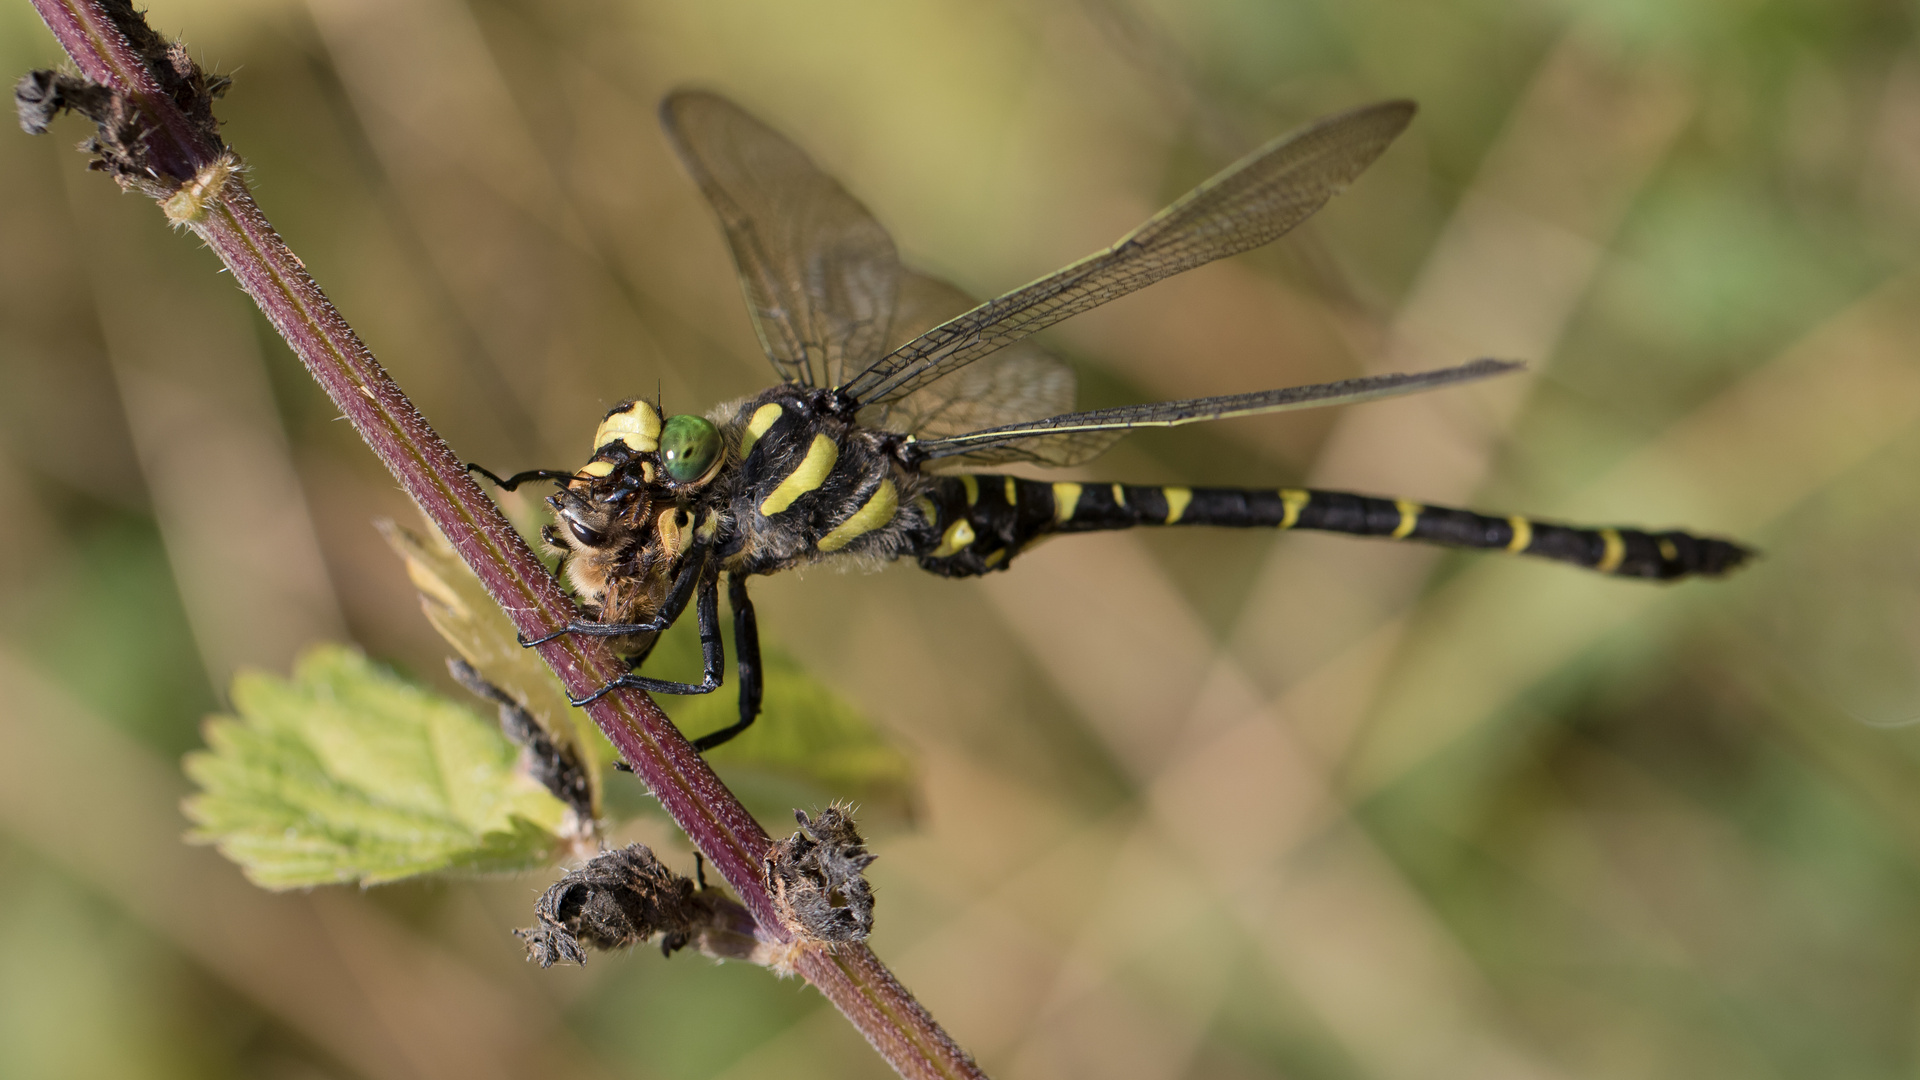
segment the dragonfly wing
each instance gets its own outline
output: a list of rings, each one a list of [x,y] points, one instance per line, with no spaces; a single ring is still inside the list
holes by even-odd
[[[861,370],[881,354],[892,317],[901,269],[892,238],[865,207],[796,145],[723,97],[705,91],[681,90],[667,96],[661,107],[662,122],[670,141],[721,221],[738,270],[755,329],[781,379],[811,386],[836,386],[848,372]]]
[[[1189,193],[1106,250],[958,316],[898,348],[859,374],[844,388],[858,400],[875,404],[900,398],[962,366],[1074,314],[1096,307],[1168,276],[1270,242],[1302,222],[1370,165],[1412,119],[1414,104],[1392,100],[1339,114],[1274,140]]]
[[[1147,427],[1173,427],[1190,423],[1358,402],[1423,391],[1521,370],[1523,363],[1483,359],[1459,366],[1420,373],[1381,375],[1237,395],[1185,400],[1071,413],[1023,424],[1008,425],[940,439],[916,441],[913,453],[922,460],[964,455],[971,457],[1002,448],[1015,449],[1047,464],[1076,464],[1102,449],[1127,431]]]
[[[1037,420],[1072,408],[1076,392],[1075,374],[1065,362],[1031,342],[1019,342],[964,370],[891,401],[866,407],[859,415],[861,425],[937,439],[987,428]],[[927,329],[977,305],[972,297],[945,281],[908,269],[903,271],[892,341],[910,340]]]

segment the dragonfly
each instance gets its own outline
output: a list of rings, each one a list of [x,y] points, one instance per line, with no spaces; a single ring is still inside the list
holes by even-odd
[[[606,413],[594,433],[591,458],[577,470],[534,469],[502,478],[476,465],[467,466],[508,491],[527,481],[553,480],[552,521],[542,531],[580,605],[580,616],[529,647],[570,634],[604,637],[630,670],[577,700],[580,707],[621,686],[668,694],[706,694],[722,685],[725,667],[717,597],[725,577],[740,685],[738,721],[693,741],[702,752],[732,739],[754,723],[762,698],[760,647],[748,583],[754,577],[832,559],[877,564],[910,557],[931,573],[958,578],[1003,571],[1025,549],[1053,535],[1157,526],[1306,529],[1541,557],[1620,577],[1665,580],[1726,574],[1753,554],[1737,542],[1685,532],[1577,526],[1340,491],[1047,481],[975,469],[1014,462],[1061,467],[1087,463],[1128,432],[1427,392],[1514,371],[1522,365],[1488,358],[1426,372],[1381,375],[1224,396],[1075,412],[1073,370],[1029,339],[1038,331],[1179,272],[1269,243],[1307,219],[1376,160],[1414,117],[1411,101],[1384,101],[1327,117],[1271,141],[1196,188],[1106,249],[985,303],[901,262],[891,236],[868,209],[794,143],[721,95],[683,89],[665,98],[660,113],[669,141],[716,214],[734,258],[754,328],[779,381],[763,392],[700,414],[665,415],[661,403],[629,398]],[[704,663],[698,684],[644,676],[639,670],[659,636],[692,604]]]

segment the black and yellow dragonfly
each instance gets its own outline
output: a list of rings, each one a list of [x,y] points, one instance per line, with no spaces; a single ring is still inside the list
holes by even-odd
[[[575,704],[625,685],[668,694],[704,694],[721,685],[724,668],[718,613],[719,578],[726,576],[741,684],[738,722],[694,742],[707,750],[752,724],[761,698],[759,647],[747,579],[826,559],[888,561],[908,556],[943,577],[1002,571],[1024,548],[1051,534],[1176,525],[1312,529],[1545,557],[1619,576],[1659,579],[1726,573],[1750,557],[1739,544],[1675,531],[1578,527],[1335,491],[1035,481],[1010,475],[932,470],[1019,461],[1059,467],[1089,461],[1128,431],[1381,398],[1479,379],[1520,367],[1491,359],[1418,374],[1394,374],[1235,395],[1073,413],[1075,381],[1070,368],[1025,339],[1036,331],[1184,270],[1271,242],[1308,217],[1372,163],[1412,119],[1413,104],[1394,100],[1331,116],[1271,142],[1191,192],[1107,249],[982,305],[949,284],[902,266],[887,230],[802,150],[731,102],[708,92],[680,91],[661,106],[667,135],[718,215],[740,274],[755,329],[781,381],[764,392],[701,415],[673,415],[637,398],[611,409],[595,432],[591,459],[577,471],[534,470],[503,479],[470,465],[507,489],[536,478],[558,482],[545,539],[558,551],[585,616],[537,643],[570,633],[605,636],[636,672],[659,635],[694,604],[704,655],[703,681],[695,685],[628,673]]]

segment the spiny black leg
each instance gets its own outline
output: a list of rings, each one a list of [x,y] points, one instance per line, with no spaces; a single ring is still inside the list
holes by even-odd
[[[763,689],[762,672],[756,620],[743,575],[729,574],[729,602],[734,619],[737,670],[739,678],[739,719],[735,724],[696,739],[693,744],[696,749],[703,752],[727,742],[751,726],[759,713]]]
[[[694,695],[710,693],[722,685],[724,672],[724,657],[717,613],[718,594],[716,573],[702,577],[697,591],[696,614],[699,626],[703,656],[703,682],[695,684],[653,679],[631,673],[618,677],[585,697],[569,700],[576,708],[588,705],[615,689],[624,687],[641,689],[649,692],[679,695]]]
[[[463,466],[467,471],[477,473],[489,480],[502,490],[513,491],[522,483],[537,480],[548,480],[565,481],[574,479],[579,475],[572,471],[539,469],[524,471],[503,479],[476,463],[467,463]]]
[[[659,612],[648,622],[627,624],[574,620],[561,629],[535,639],[519,636],[518,641],[524,647],[535,647],[569,634],[606,637],[614,637],[645,633],[660,633],[671,627],[681,615],[705,572],[706,550],[705,545],[696,545],[685,552],[683,564]]]

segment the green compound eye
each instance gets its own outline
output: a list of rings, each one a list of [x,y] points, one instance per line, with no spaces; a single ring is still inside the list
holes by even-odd
[[[698,480],[712,467],[722,450],[722,439],[716,427],[704,418],[692,415],[678,415],[667,418],[662,428],[659,443],[659,451],[667,476],[674,482],[684,484]]]

